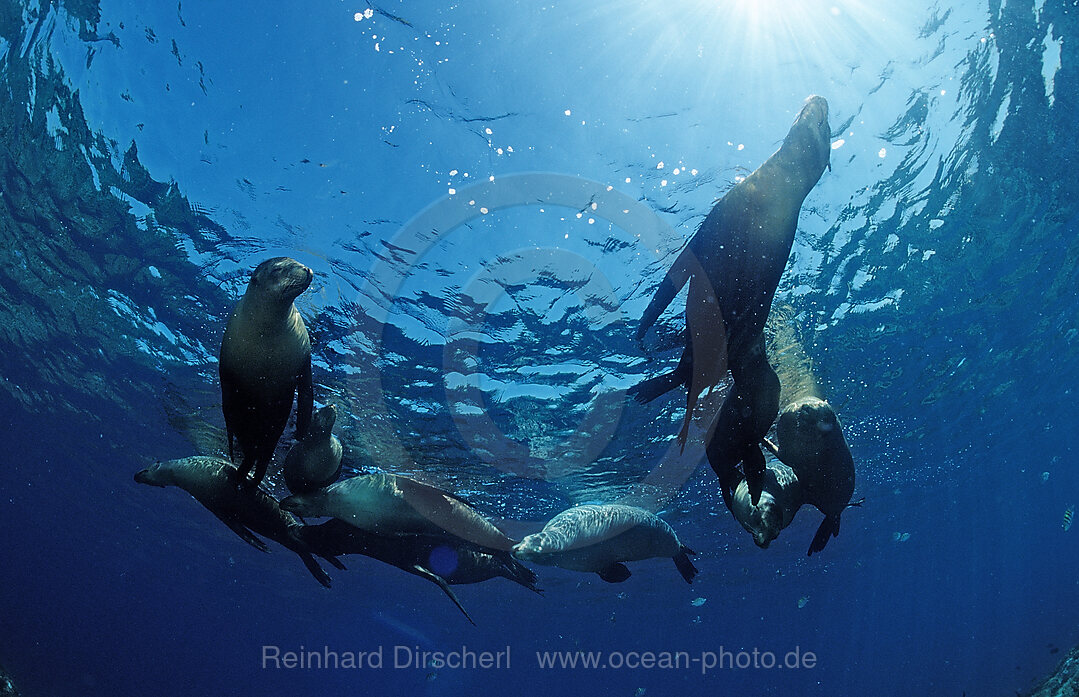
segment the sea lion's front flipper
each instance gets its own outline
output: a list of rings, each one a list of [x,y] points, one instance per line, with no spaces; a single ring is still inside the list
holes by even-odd
[[[418,515],[440,530],[478,545],[502,551],[509,551],[516,543],[464,501],[439,488],[405,477],[398,476],[395,480],[395,484],[406,502],[415,510]]]
[[[840,518],[837,514],[836,516],[826,516],[820,525],[812,541],[806,556],[810,556],[821,551],[825,548],[830,537],[837,537],[840,529]]]
[[[627,390],[627,394],[638,402],[644,404],[648,403],[678,386],[688,384],[690,375],[692,371],[692,354],[691,347],[687,345],[676,368],[669,372],[641,382]]]
[[[689,558],[689,555],[694,555],[697,553],[682,544],[679,552],[673,558],[676,567],[686,582],[691,584],[698,573],[698,571]]]
[[[320,584],[329,589],[332,584],[331,578],[321,567],[311,554],[306,552],[297,552],[306,567]]]
[[[247,528],[237,521],[229,519],[217,513],[213,513],[217,518],[242,539],[260,551],[268,553],[270,550],[266,544]]]
[[[649,304],[644,311],[636,335],[639,344],[647,332],[690,278],[693,268],[700,268],[695,256],[691,250],[692,244],[681,252],[661,282]]]
[[[631,573],[624,563],[616,562],[597,572],[601,579],[609,583],[620,583],[625,581],[630,577]]]
[[[438,585],[464,615],[473,626],[477,625],[462,605],[453,591],[442,577],[417,564],[411,567],[407,570]]]
[[[679,444],[684,449],[690,423],[697,399],[705,390],[716,386],[724,379],[728,366],[726,327],[715,291],[707,277],[703,275],[694,277],[690,283],[686,312],[687,334],[687,344],[692,350],[692,362],[687,389],[687,401],[686,414],[679,437]]]

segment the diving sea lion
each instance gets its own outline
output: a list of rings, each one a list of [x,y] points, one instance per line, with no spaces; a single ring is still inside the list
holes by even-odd
[[[331,579],[312,556],[313,551],[297,536],[300,526],[292,516],[281,509],[275,499],[260,488],[237,488],[234,482],[236,467],[221,457],[194,456],[180,459],[157,463],[135,474],[133,479],[138,483],[159,487],[176,486],[186,491],[191,495],[242,539],[261,551],[268,552],[268,547],[255,534],[268,538],[297,553],[313,576],[325,587],[330,587]],[[344,568],[334,557],[328,555],[326,559],[339,568]]]
[[[441,535],[449,534],[471,543],[501,551],[509,551],[515,543],[464,501],[443,490],[402,476],[381,472],[350,477],[327,488],[305,494],[289,496],[281,502],[282,508],[305,517],[333,517],[367,531],[384,534],[415,533]]]
[[[230,459],[235,460],[234,439],[238,441],[244,458],[238,472],[239,479],[254,489],[261,482],[291,413],[294,394],[297,401],[297,437],[302,439],[307,434],[313,403],[310,339],[303,320],[292,301],[310,286],[313,271],[293,259],[278,257],[264,261],[255,268],[244,295],[237,304],[227,324],[220,352],[219,370]]]
[[[604,580],[611,583],[623,582],[630,577],[630,571],[622,562],[635,561],[656,557],[671,557],[684,580],[691,584],[697,572],[689,558],[694,552],[680,542],[674,530],[659,517],[643,509],[620,504],[579,505],[558,514],[545,525],[541,532],[527,536],[513,548],[513,556],[523,560],[572,570],[597,573]]]
[[[758,444],[769,429],[779,406],[781,387],[778,375],[766,358],[763,331],[748,350],[740,357],[736,371],[740,377],[731,387],[723,402],[715,425],[710,435],[706,448],[708,461],[722,483],[736,476],[743,476],[737,469],[738,462],[743,463],[744,477],[754,505],[759,501],[765,470],[765,458]]]
[[[764,164],[722,196],[668,272],[642,316],[637,335],[639,342],[688,280],[690,287],[687,301],[685,349],[677,367],[669,373],[647,380],[629,391],[638,400],[646,403],[679,385],[687,385],[686,413],[678,441],[684,446],[696,401],[703,391],[721,382],[729,364],[736,385],[758,369],[757,363],[744,357],[759,340],[779,281],[789,256],[803,201],[829,165],[830,137],[827,100],[816,95],[808,97],[780,147]],[[763,472],[763,457],[759,458],[750,477],[750,486]],[[771,424],[777,413],[754,415],[756,423]],[[745,444],[755,447],[765,432]]]
[[[341,472],[343,450],[340,441],[331,433],[336,417],[336,408],[332,405],[327,405],[314,412],[307,434],[299,443],[295,444],[286,456],[283,468],[283,476],[288,489],[295,494],[307,493],[332,484]]]
[[[791,468],[780,462],[769,462],[763,480],[762,492],[757,503],[752,503],[747,481],[739,476],[730,488],[724,487],[724,499],[736,520],[752,535],[758,547],[767,548],[772,540],[776,539],[781,531],[789,526],[804,501],[804,495],[801,484]]]
[[[394,566],[438,585],[470,621],[475,624],[452,590],[449,585],[477,583],[500,576],[508,579],[538,593],[536,575],[506,552],[475,545],[452,536],[417,534],[380,534],[360,529],[336,518],[317,525],[308,525],[297,531],[301,539],[320,555],[333,557],[349,554],[361,554]]]
[[[861,501],[850,503],[855,487],[855,473],[853,459],[842,432],[842,427],[834,410],[826,401],[810,396],[798,400],[783,408],[777,424],[777,446],[765,440],[765,444],[781,461],[792,469],[802,485],[805,502],[816,506],[825,516],[808,550],[809,556],[824,549],[830,537],[836,537],[839,532],[841,515],[847,506],[860,506]]]

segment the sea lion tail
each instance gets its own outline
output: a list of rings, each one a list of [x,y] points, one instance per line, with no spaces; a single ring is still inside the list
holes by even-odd
[[[689,258],[693,256],[688,247],[677,258],[661,282],[648,306],[646,307],[637,330],[636,336],[638,343],[642,342],[645,335],[661,314],[673,300],[691,276]]]
[[[307,552],[297,552],[306,567],[320,584],[327,588],[332,587],[332,581],[328,574],[321,567],[311,554]]]
[[[811,556],[815,553],[821,552],[825,547],[831,537],[837,537],[840,529],[840,515],[828,515],[821,523],[812,541],[806,556]]]
[[[678,553],[673,558],[675,564],[679,572],[687,583],[691,584],[698,573],[698,569],[694,566],[689,558],[690,555],[696,555],[697,553],[686,546],[682,545]]]

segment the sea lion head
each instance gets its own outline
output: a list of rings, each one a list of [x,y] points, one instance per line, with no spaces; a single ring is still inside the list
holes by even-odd
[[[313,413],[311,422],[308,431],[308,437],[322,439],[329,437],[336,420],[336,407],[333,405],[326,405],[317,410]]]
[[[777,426],[777,437],[781,451],[794,456],[799,459],[818,457],[833,444],[842,439],[842,432],[838,418],[833,408],[825,401],[815,397],[807,397],[787,405],[780,414]]]
[[[536,562],[542,557],[555,551],[552,547],[552,542],[546,533],[541,532],[532,535],[528,535],[512,548],[512,552],[513,556],[520,560]]]
[[[310,286],[313,278],[313,273],[311,269],[293,259],[286,257],[275,257],[264,261],[255,268],[250,279],[248,289],[283,302],[290,303]]]
[[[815,183],[825,168],[830,167],[831,136],[828,118],[828,104],[824,97],[812,94],[805,101],[784,141],[783,148],[791,149]]]
[[[755,505],[750,503],[748,488],[743,485],[736,496],[735,507],[741,509],[736,516],[746,531],[752,535],[756,545],[763,549],[769,548],[770,542],[777,538],[783,527],[783,514],[778,503],[770,492],[762,492],[759,502]]]
[[[174,461],[168,461],[166,462],[158,462],[138,472],[134,476],[134,482],[163,488],[176,484]]]

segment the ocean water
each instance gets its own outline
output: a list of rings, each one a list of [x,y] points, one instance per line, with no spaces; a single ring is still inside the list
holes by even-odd
[[[6,435],[0,469],[0,660],[25,695],[502,695],[1011,695],[1026,690],[1079,641],[1079,528],[1066,530],[1065,513],[1079,503],[1076,296],[1079,278],[1078,5],[1070,0],[935,4],[800,0],[524,2],[131,3],[107,0],[5,0],[0,6],[0,419]],[[258,261],[288,254],[315,270],[314,285],[296,302],[312,333],[317,403],[336,403],[348,470],[407,473],[453,491],[518,537],[572,504],[626,501],[656,510],[698,554],[692,587],[664,559],[635,563],[625,584],[607,584],[596,576],[536,565],[542,597],[501,579],[454,589],[477,624],[473,627],[434,585],[373,560],[351,556],[326,591],[280,546],[265,555],[244,544],[181,490],[136,486],[131,475],[152,461],[224,451],[216,357],[227,316]],[[820,555],[805,556],[821,515],[808,506],[767,550],[758,549],[725,509],[699,445],[676,448],[684,401],[680,389],[646,406],[626,398],[625,389],[674,365],[681,313],[669,311],[647,352],[633,340],[636,323],[663,275],[717,198],[775,151],[807,94],[829,99],[833,164],[807,198],[773,313],[842,419],[865,504],[844,514],[842,532]],[[266,650],[382,654],[382,664],[357,669],[267,666]],[[457,668],[416,657],[415,651],[501,654],[499,666]],[[592,657],[602,667],[541,666],[546,651]]]

